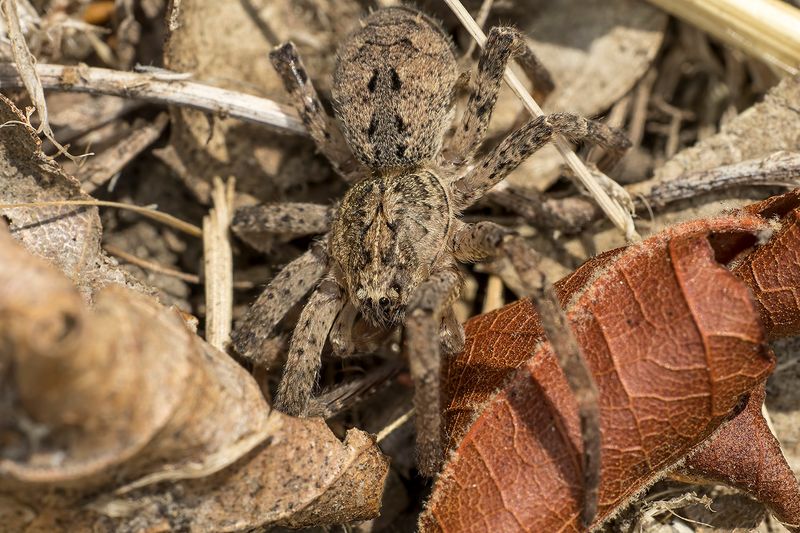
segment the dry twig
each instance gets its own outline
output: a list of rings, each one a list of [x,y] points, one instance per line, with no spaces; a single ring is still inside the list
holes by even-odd
[[[232,217],[235,180],[231,177],[226,184],[216,177],[212,192],[213,207],[203,221],[203,232],[206,310],[206,341],[222,351],[229,340],[232,324],[233,294],[233,278],[232,252],[230,244],[230,225]]]
[[[268,99],[184,80],[164,79],[158,75],[129,72],[83,66],[68,66],[48,64],[38,64],[36,70],[44,89],[109,95],[143,100],[156,103],[182,106],[219,114],[259,124],[267,125],[294,134],[307,135],[305,127],[292,109]],[[18,88],[24,84],[15,64],[0,64],[0,89]]]
[[[729,189],[738,186],[774,186],[797,187],[800,170],[800,153],[778,152],[762,159],[755,159],[702,171],[690,172],[661,183],[643,182],[629,187],[630,193],[636,197],[635,203],[637,210],[643,211],[650,208],[661,208],[678,201],[692,198],[698,195]],[[530,190],[523,190],[509,187],[504,189],[493,191],[492,196],[502,197],[502,204],[508,206],[537,227],[550,228],[572,233],[599,219],[603,215],[592,201],[579,197],[557,199],[545,199],[543,195]]]
[[[163,131],[169,121],[167,113],[161,113],[153,122],[135,123],[130,133],[112,146],[106,149],[98,156],[88,161],[79,171],[76,177],[81,181],[81,185],[84,191],[91,194],[118,173],[132,160],[151,144],[156,141]]]

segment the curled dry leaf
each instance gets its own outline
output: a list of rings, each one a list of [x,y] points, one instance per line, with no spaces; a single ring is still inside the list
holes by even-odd
[[[0,499],[14,510],[2,525],[16,531],[138,531],[162,528],[204,531],[245,530],[271,525],[304,526],[364,519],[377,516],[388,463],[368,434],[352,429],[342,444],[320,419],[295,419],[270,410],[253,378],[230,358],[207,344],[189,330],[178,312],[165,308],[147,296],[113,285],[97,292],[93,309],[87,308],[74,286],[51,266],[27,253],[4,232],[0,236],[0,346]]]
[[[85,294],[90,295],[95,288],[111,282],[137,285],[110,262],[100,248],[102,229],[97,207],[51,206],[40,208],[20,208],[0,210],[9,223],[11,233],[32,252],[49,260],[65,273]],[[91,200],[90,196],[81,191],[80,184],[75,178],[67,174],[52,160],[42,153],[40,140],[21,112],[4,96],[0,94],[0,177],[0,203],[5,204],[66,200]]]
[[[663,232],[638,245],[612,251],[593,259],[556,286],[598,385],[603,433],[599,511],[594,524],[601,523],[693,452],[705,448],[687,461],[695,477],[728,482],[762,499],[783,522],[800,523],[800,491],[776,441],[762,432],[764,420],[747,408],[709,442],[708,438],[739,409],[740,400],[752,392],[759,407],[758,393],[773,365],[758,311],[769,306],[756,303],[747,284],[736,278],[743,272],[793,272],[781,278],[783,292],[796,292],[796,214],[798,191],[716,219],[686,223]],[[581,445],[576,406],[530,302],[523,300],[468,322],[466,350],[451,362],[444,377],[450,402],[446,410],[449,443],[456,451],[438,481],[421,523],[424,530],[523,529],[535,531],[580,530],[581,474]],[[731,442],[757,431],[764,454],[757,468],[744,453],[727,465],[708,463],[713,454],[734,455]],[[761,216],[788,215],[774,238],[745,257],[757,239],[771,232],[770,222]],[[783,333],[800,331],[800,309],[796,310],[791,324],[781,326]],[[732,261],[738,265],[733,273],[719,264]],[[779,318],[791,312],[781,308]]]
[[[779,338],[800,334],[800,212],[796,208],[800,203],[800,190],[796,189],[789,193],[763,201],[748,207],[749,211],[768,218],[781,217],[781,229],[766,245],[760,247],[747,257],[735,270],[736,274],[747,283],[754,295],[763,321],[770,338]]]
[[[720,482],[744,491],[767,505],[771,512],[786,525],[797,524],[800,516],[800,494],[795,476],[783,455],[780,444],[771,431],[761,412],[765,397],[765,388],[762,383],[751,395],[744,410],[718,431],[708,445],[693,453],[673,477],[694,483]],[[796,532],[800,527],[793,527]]]
[[[800,77],[787,78],[769,91],[763,101],[747,109],[723,125],[720,132],[681,151],[654,172],[653,178],[630,187],[631,195],[657,196],[660,188],[669,187],[669,182],[689,172],[703,171],[752,159],[763,159],[779,151],[800,152],[800,115],[796,108],[796,102],[800,101]]]

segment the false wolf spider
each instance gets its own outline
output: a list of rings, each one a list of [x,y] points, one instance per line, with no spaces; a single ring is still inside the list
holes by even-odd
[[[321,353],[328,337],[335,354],[343,356],[355,351],[352,329],[359,316],[375,329],[386,331],[404,325],[402,348],[408,359],[414,383],[419,470],[432,475],[440,460],[440,356],[463,347],[463,331],[453,314],[452,304],[458,297],[462,281],[456,263],[480,261],[506,254],[520,273],[536,269],[536,256],[516,234],[492,222],[464,223],[458,217],[557,133],[570,139],[597,143],[619,157],[629,143],[621,134],[600,123],[563,113],[534,118],[512,133],[482,159],[472,160],[485,135],[508,60],[516,57],[540,90],[551,88],[550,80],[517,31],[506,27],[491,28],[464,114],[445,150],[442,145],[451,122],[459,73],[451,42],[437,22],[410,7],[392,7],[375,11],[339,48],[331,97],[341,131],[324,109],[291,41],[269,54],[314,141],[336,170],[353,184],[337,208],[310,204],[273,204],[239,211],[234,224],[260,223],[265,230],[287,234],[325,234],[304,254],[287,265],[269,284],[232,337],[240,354],[257,360],[259,351],[289,309],[313,289],[295,328],[275,404],[278,409],[291,415],[306,415],[321,363]]]

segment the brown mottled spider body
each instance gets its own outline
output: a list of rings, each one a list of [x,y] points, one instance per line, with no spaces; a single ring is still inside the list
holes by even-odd
[[[507,254],[523,280],[529,280],[537,262],[535,253],[514,233],[492,222],[464,223],[457,216],[513,171],[523,160],[559,133],[571,139],[597,142],[618,156],[628,146],[625,138],[602,124],[565,113],[532,119],[477,162],[472,159],[484,137],[507,62],[517,57],[537,87],[551,88],[549,77],[514,29],[493,27],[482,53],[466,109],[447,146],[442,146],[451,121],[458,72],[450,40],[435,21],[415,10],[403,7],[377,10],[340,46],[333,87],[334,107],[341,131],[326,113],[291,42],[270,54],[276,69],[281,74],[314,141],[345,179],[356,180],[336,210],[307,204],[277,204],[238,211],[233,228],[257,219],[263,228],[280,233],[327,232],[322,242],[285,267],[272,281],[233,334],[234,345],[241,354],[256,360],[287,310],[313,289],[295,328],[275,407],[293,415],[306,415],[320,366],[321,354],[327,339],[338,356],[354,352],[353,327],[359,316],[377,329],[390,330],[403,325],[403,350],[407,354],[414,384],[420,472],[433,474],[441,458],[439,377],[441,352],[453,352],[463,346],[463,332],[451,309],[462,286],[456,263],[478,261]]]

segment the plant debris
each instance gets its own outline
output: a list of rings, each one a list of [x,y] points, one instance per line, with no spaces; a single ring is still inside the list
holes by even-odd
[[[750,530],[765,533],[797,530],[800,522],[800,345],[798,333],[800,267],[800,82],[794,62],[799,0],[713,0],[714,8],[657,0],[462,0],[472,27],[467,28],[444,1],[346,0],[0,0],[0,416],[0,529],[27,531],[242,531],[291,528],[338,529],[375,533],[441,529],[581,531],[590,519],[600,532],[677,533]],[[302,57],[320,109],[332,114],[337,47],[371,12],[405,3],[439,20],[457,61],[453,101],[455,118],[469,105],[469,88],[480,77],[478,35],[512,24],[535,54],[510,65],[521,99],[533,95],[544,111],[583,115],[624,131],[632,147],[616,165],[613,151],[581,142],[570,146],[571,166],[550,146],[540,151],[458,216],[467,224],[488,221],[535,250],[529,270],[515,271],[510,257],[457,268],[464,284],[444,327],[467,324],[467,350],[450,358],[442,383],[450,460],[433,484],[420,474],[415,448],[414,384],[402,334],[377,331],[350,309],[336,321],[352,323],[353,356],[337,357],[340,337],[324,346],[308,418],[291,418],[271,408],[286,361],[290,337],[316,283],[306,279],[283,294],[263,288],[281,284],[283,267],[299,267],[313,277],[324,272],[325,235],[351,183],[317,149],[268,54],[290,40]],[[530,118],[530,107],[502,83],[485,140],[467,169]],[[588,177],[634,218],[612,214],[618,225],[646,240],[631,246],[575,176]]]

